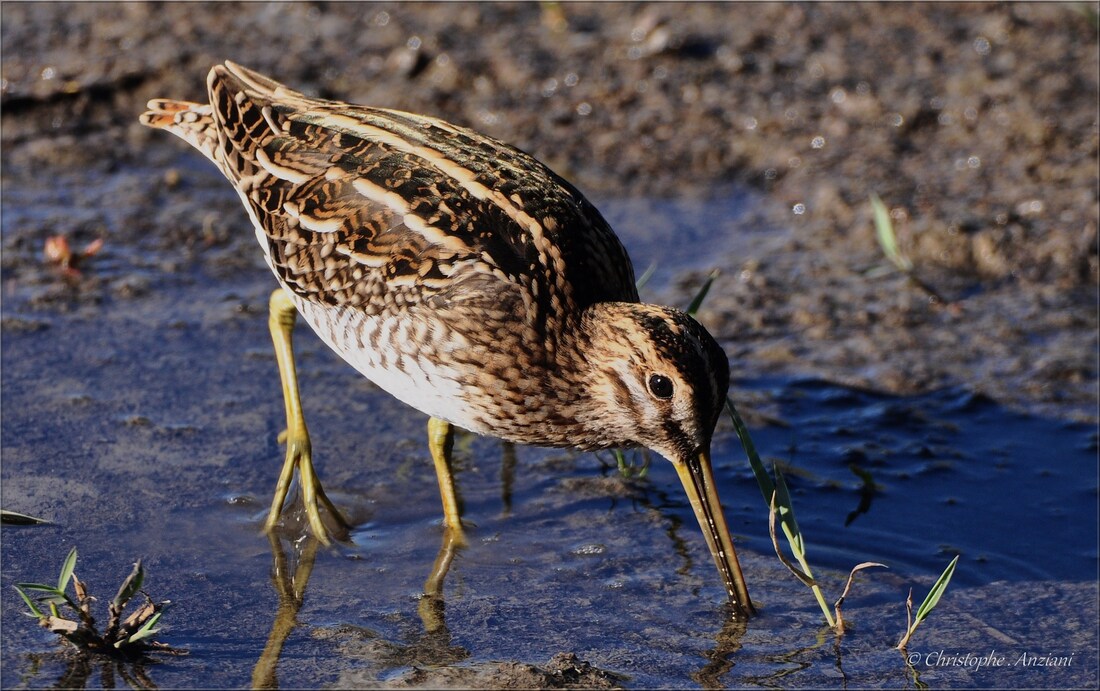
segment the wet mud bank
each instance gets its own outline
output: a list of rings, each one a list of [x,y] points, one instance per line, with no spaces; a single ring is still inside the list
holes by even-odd
[[[58,176],[119,175],[123,199],[58,195],[56,216],[32,219],[9,215],[4,228],[4,273],[9,281],[35,272],[45,236],[106,237],[104,256],[144,243],[198,253],[221,244],[251,253],[236,201],[196,157],[133,122],[147,97],[204,98],[204,76],[212,63],[231,57],[310,93],[432,114],[473,126],[535,154],[595,197],[714,197],[736,185],[759,191],[763,200],[731,230],[786,237],[785,242],[716,255],[699,242],[700,269],[722,269],[706,320],[728,346],[736,373],[804,372],[891,392],[917,392],[961,382],[1000,400],[1095,418],[1097,242],[1097,47],[1095,17],[1086,6],[1006,5],[555,5],[133,4],[110,5],[10,4],[3,9],[3,138],[5,187],[29,186],[48,196]],[[889,270],[875,242],[868,197],[876,193],[891,208],[902,249],[949,308]],[[195,185],[218,187],[207,196],[193,194]]]

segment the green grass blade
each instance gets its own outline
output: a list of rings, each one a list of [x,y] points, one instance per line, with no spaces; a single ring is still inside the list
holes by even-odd
[[[903,636],[896,647],[899,650],[906,650],[907,645],[919,625],[931,612],[937,605],[952,576],[959,558],[958,554],[947,567],[935,583],[918,610],[917,614],[912,620]],[[907,615],[912,611],[911,589],[906,603]]]
[[[738,435],[766,504],[770,505],[772,495],[775,491],[775,485],[763,465],[752,441],[746,426],[737,411],[731,399],[727,397],[727,411]]]
[[[32,616],[40,619],[45,616],[30,597],[18,586],[14,586],[26,605],[31,610],[31,614],[23,613],[27,616]]]
[[[7,525],[31,525],[46,524],[50,523],[48,520],[19,513],[5,510],[0,510],[0,523]]]
[[[640,292],[650,280],[654,274],[657,267],[656,262],[651,262],[640,277],[636,281],[636,289]]]
[[[704,301],[714,281],[718,276],[720,272],[716,269],[710,273],[705,281],[690,303],[685,311],[689,315],[694,316]]]
[[[918,609],[915,617],[914,626],[925,619],[937,605],[942,595],[946,589],[952,577],[960,555],[957,555],[946,568],[934,585]]]
[[[126,604],[140,589],[144,578],[144,570],[139,559],[134,565],[132,572],[123,583],[111,604],[111,608],[116,612],[121,612],[124,608]]]
[[[908,273],[912,271],[912,262],[899,251],[895,232],[887,208],[877,195],[871,194],[870,201],[872,206],[874,223],[876,230],[876,237],[884,253],[891,262],[902,271]]]
[[[806,562],[804,541],[796,520],[788,488],[783,475],[777,466],[773,465],[773,471],[775,476],[776,494],[776,505],[780,519],[794,555],[802,565],[805,572],[812,577]]]
[[[611,452],[616,461],[618,470],[622,477],[630,477],[630,469],[626,460],[624,452],[618,448],[613,448]]]
[[[135,643],[141,640],[153,636],[160,630],[152,628],[157,622],[163,612],[157,612],[149,618],[149,620],[137,631],[126,639],[125,643]]]
[[[59,576],[57,588],[59,591],[63,592],[67,589],[69,582],[73,575],[77,559],[77,550],[75,545],[70,551],[64,562]]]
[[[38,601],[56,605],[67,604],[73,604],[64,592],[51,585],[31,583],[18,583],[15,587],[30,591],[45,593],[42,597],[37,598]]]
[[[791,549],[801,566],[803,574],[810,579],[810,587],[828,625],[834,628],[835,622],[820,588],[813,580],[813,576],[805,555],[805,544],[796,520],[788,489],[784,479],[778,468],[773,466],[776,478],[775,482],[765,469],[745,424],[738,413],[731,399],[727,397],[726,408],[740,440],[766,504],[771,507],[775,497],[775,513],[779,518]]]

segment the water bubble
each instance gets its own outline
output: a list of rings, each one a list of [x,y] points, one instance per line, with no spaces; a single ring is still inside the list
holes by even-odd
[[[775,180],[777,177],[777,169],[773,168],[769,168],[765,170],[764,176],[766,180]]]
[[[818,135],[813,138],[811,142],[811,147],[814,149],[820,149],[824,147],[826,142],[823,136]]]
[[[543,97],[549,97],[553,95],[557,89],[558,85],[557,79],[553,78],[549,78],[543,82],[541,89],[541,93]]]
[[[373,23],[378,26],[385,26],[389,24],[390,18],[389,13],[383,10],[375,14],[372,20]]]
[[[973,155],[967,158],[967,166],[972,169],[978,169],[981,165],[981,161],[979,157],[975,155]]]
[[[653,69],[653,76],[655,79],[662,80],[668,77],[668,71],[666,67],[662,65],[659,65]]]
[[[579,79],[578,75],[574,72],[570,72],[565,75],[563,82],[565,86],[570,87],[574,86],[578,83]]]
[[[1019,203],[1016,208],[1017,213],[1022,216],[1032,216],[1041,214],[1044,209],[1044,202],[1039,199],[1032,199]]]
[[[499,121],[499,116],[494,112],[487,110],[481,110],[478,114],[478,118],[484,125],[491,126],[496,125]]]
[[[50,66],[43,68],[40,75],[42,80],[53,80],[56,76],[56,71],[54,67]]]
[[[900,127],[904,122],[904,117],[899,113],[894,112],[889,117],[889,121],[892,126],[896,127]]]
[[[756,129],[758,125],[758,122],[756,118],[750,116],[744,119],[744,129],[751,131]]]
[[[860,81],[857,85],[856,90],[858,94],[862,95],[866,95],[870,93],[871,88],[869,83],[865,81]]]
[[[796,215],[802,215],[805,213],[806,209],[805,205],[801,202],[795,204],[792,208],[793,213]]]
[[[572,554],[579,556],[594,556],[603,554],[606,552],[606,548],[603,544],[594,543],[582,545],[572,550]]]
[[[830,98],[832,102],[836,104],[840,104],[845,101],[847,96],[846,92],[843,88],[837,87],[832,90],[830,94]]]
[[[591,105],[587,102],[582,102],[576,106],[576,112],[582,116],[587,116],[591,113],[593,109]]]
[[[418,50],[421,48],[422,42],[419,37],[414,35],[410,37],[407,41],[406,46],[411,50]]]
[[[788,159],[788,167],[793,168],[798,168],[802,162],[800,157],[796,156],[793,156]]]
[[[969,121],[973,121],[977,119],[978,115],[976,108],[972,107],[967,107],[964,111],[964,117]]]
[[[990,41],[985,36],[978,36],[973,43],[973,48],[978,54],[983,56],[988,55],[991,49]]]

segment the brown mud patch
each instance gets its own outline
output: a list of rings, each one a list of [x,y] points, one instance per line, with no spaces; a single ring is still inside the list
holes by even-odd
[[[754,186],[766,200],[741,225],[790,235],[776,251],[707,258],[723,270],[704,318],[733,354],[735,373],[804,372],[893,392],[916,392],[959,381],[1004,401],[1095,418],[1097,338],[1097,47],[1095,10],[1086,5],[1008,5],[440,4],[8,4],[3,6],[3,177],[47,187],[60,175],[108,174],[138,163],[146,167],[109,199],[58,198],[58,215],[33,221],[12,216],[4,228],[4,279],[28,280],[48,234],[66,233],[77,245],[104,236],[107,246],[140,242],[189,254],[226,247],[220,262],[251,251],[236,198],[224,189],[197,200],[192,186],[220,185],[212,173],[182,154],[178,143],[136,126],[135,114],[154,95],[202,99],[204,74],[215,61],[232,58],[317,95],[430,113],[475,127],[536,154],[594,196],[712,196],[731,184]],[[945,310],[896,274],[875,273],[883,260],[874,240],[868,197],[874,192],[885,200],[919,276],[958,307]],[[120,271],[109,290],[123,297],[148,291],[148,282]],[[46,302],[66,301],[98,287],[92,262],[88,282],[78,289],[44,288]],[[123,205],[111,218],[99,209]]]

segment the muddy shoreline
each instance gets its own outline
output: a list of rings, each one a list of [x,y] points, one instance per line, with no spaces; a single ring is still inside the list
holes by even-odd
[[[109,171],[141,165],[116,200],[58,199],[67,210],[49,218],[8,217],[3,236],[4,280],[38,286],[36,306],[65,310],[85,299],[138,297],[149,287],[120,268],[106,276],[90,261],[83,281],[66,285],[40,259],[46,236],[64,233],[78,246],[103,236],[105,257],[129,242],[184,248],[186,256],[223,263],[252,251],[231,193],[194,194],[194,186],[218,183],[198,162],[188,161],[175,142],[140,129],[133,118],[153,96],[203,98],[203,76],[213,62],[230,57],[318,95],[430,113],[479,128],[534,153],[597,199],[603,196],[707,197],[737,184],[758,191],[761,200],[740,226],[787,240],[764,251],[711,259],[722,272],[703,318],[728,347],[736,375],[770,372],[805,374],[885,391],[910,394],[960,382],[1005,403],[1095,420],[1097,369],[1097,49],[1095,17],[1074,6],[1006,5],[356,5],[312,3],[277,5],[6,4],[3,9],[3,177],[38,184]],[[887,266],[874,240],[868,197],[874,192],[886,202],[917,275],[953,306],[946,308]],[[688,275],[670,301],[688,294],[702,276]],[[6,313],[20,306],[9,294]]]

